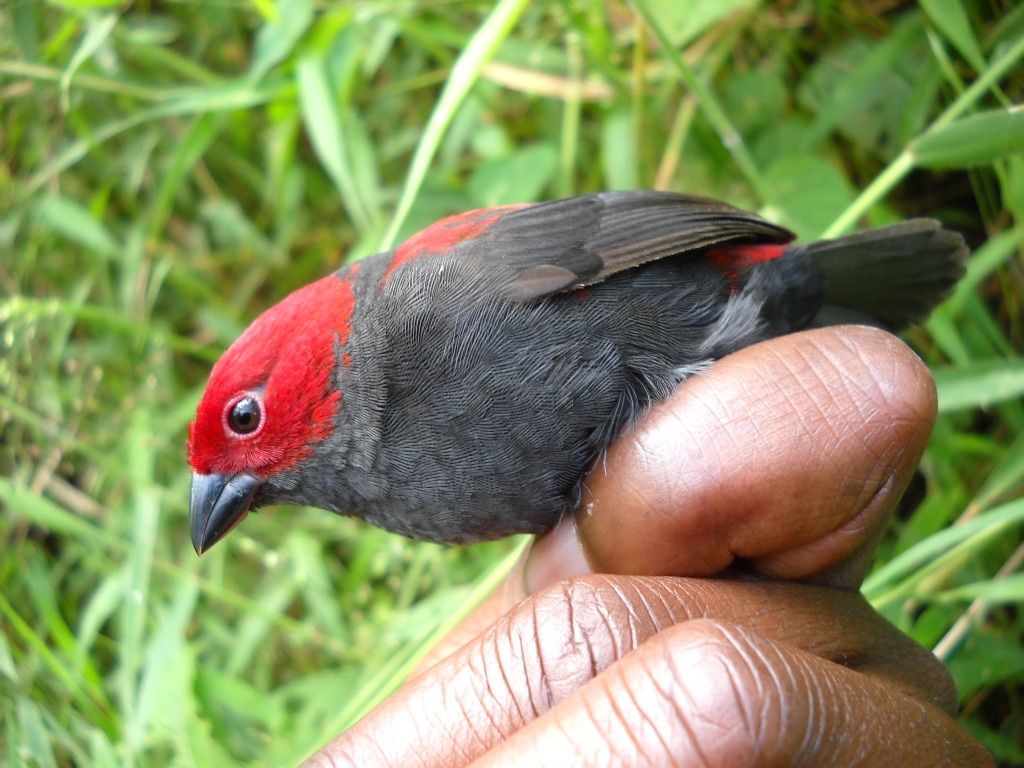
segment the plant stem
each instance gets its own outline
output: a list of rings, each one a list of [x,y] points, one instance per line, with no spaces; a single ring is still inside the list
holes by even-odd
[[[767,183],[749,152],[741,135],[729,119],[721,105],[710,89],[705,86],[683,59],[654,14],[650,11],[645,0],[633,0],[634,5],[643,17],[645,22],[658,39],[664,52],[676,69],[679,75],[697,99],[707,118],[761,202],[771,202]]]
[[[914,168],[913,140],[825,231],[823,238],[835,237],[848,231],[862,216],[894,187]],[[922,135],[926,135],[951,123],[968,109],[1024,55],[1024,37],[1022,37],[980,75],[932,124]]]

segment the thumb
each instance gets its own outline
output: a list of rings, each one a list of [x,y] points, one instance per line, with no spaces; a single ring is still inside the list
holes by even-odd
[[[934,385],[926,367],[909,348],[892,335],[867,327],[845,326],[803,332],[754,345],[716,362],[707,374],[693,377],[614,443],[587,479],[579,512],[536,543],[526,566],[526,583],[531,592],[564,578],[594,572],[705,577],[722,571],[740,558],[756,572],[775,578],[806,579],[856,589],[869,564],[875,541],[910,479],[930,434],[936,407]]]

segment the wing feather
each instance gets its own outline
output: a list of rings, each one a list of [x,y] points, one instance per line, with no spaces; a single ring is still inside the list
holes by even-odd
[[[479,261],[479,268],[491,272],[506,295],[524,301],[559,292],[575,290],[599,282],[619,272],[663,258],[696,251],[721,242],[784,243],[793,240],[794,234],[751,213],[709,198],[657,191],[602,192],[539,204],[505,209],[486,222],[487,227],[459,243],[452,255],[462,261]]]

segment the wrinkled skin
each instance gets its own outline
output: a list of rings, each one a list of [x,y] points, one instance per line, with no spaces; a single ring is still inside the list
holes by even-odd
[[[956,698],[950,678],[937,659],[882,620],[857,593],[879,536],[914,470],[933,424],[936,404],[932,378],[912,352],[892,336],[866,328],[843,326],[774,339],[738,352],[686,383],[634,429],[618,438],[604,464],[593,470],[577,521],[564,523],[536,544],[523,566],[436,649],[418,676],[310,760],[312,766],[608,765],[749,766],[808,765],[846,766],[993,765],[988,755],[954,720]]]

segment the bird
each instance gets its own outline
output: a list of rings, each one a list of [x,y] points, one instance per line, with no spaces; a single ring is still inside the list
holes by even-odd
[[[196,553],[202,554],[257,508],[280,504],[311,506],[354,517],[414,539],[459,544],[548,530],[577,505],[587,472],[620,433],[689,377],[701,374],[719,358],[765,339],[814,327],[860,322],[896,332],[925,317],[961,276],[968,251],[963,237],[932,219],[914,219],[834,239],[796,244],[794,233],[751,212],[702,196],[636,189],[588,194],[548,202],[479,209],[444,218],[391,250],[351,263],[295,291],[257,317],[214,365],[188,432],[187,458],[192,469],[189,530]]]

